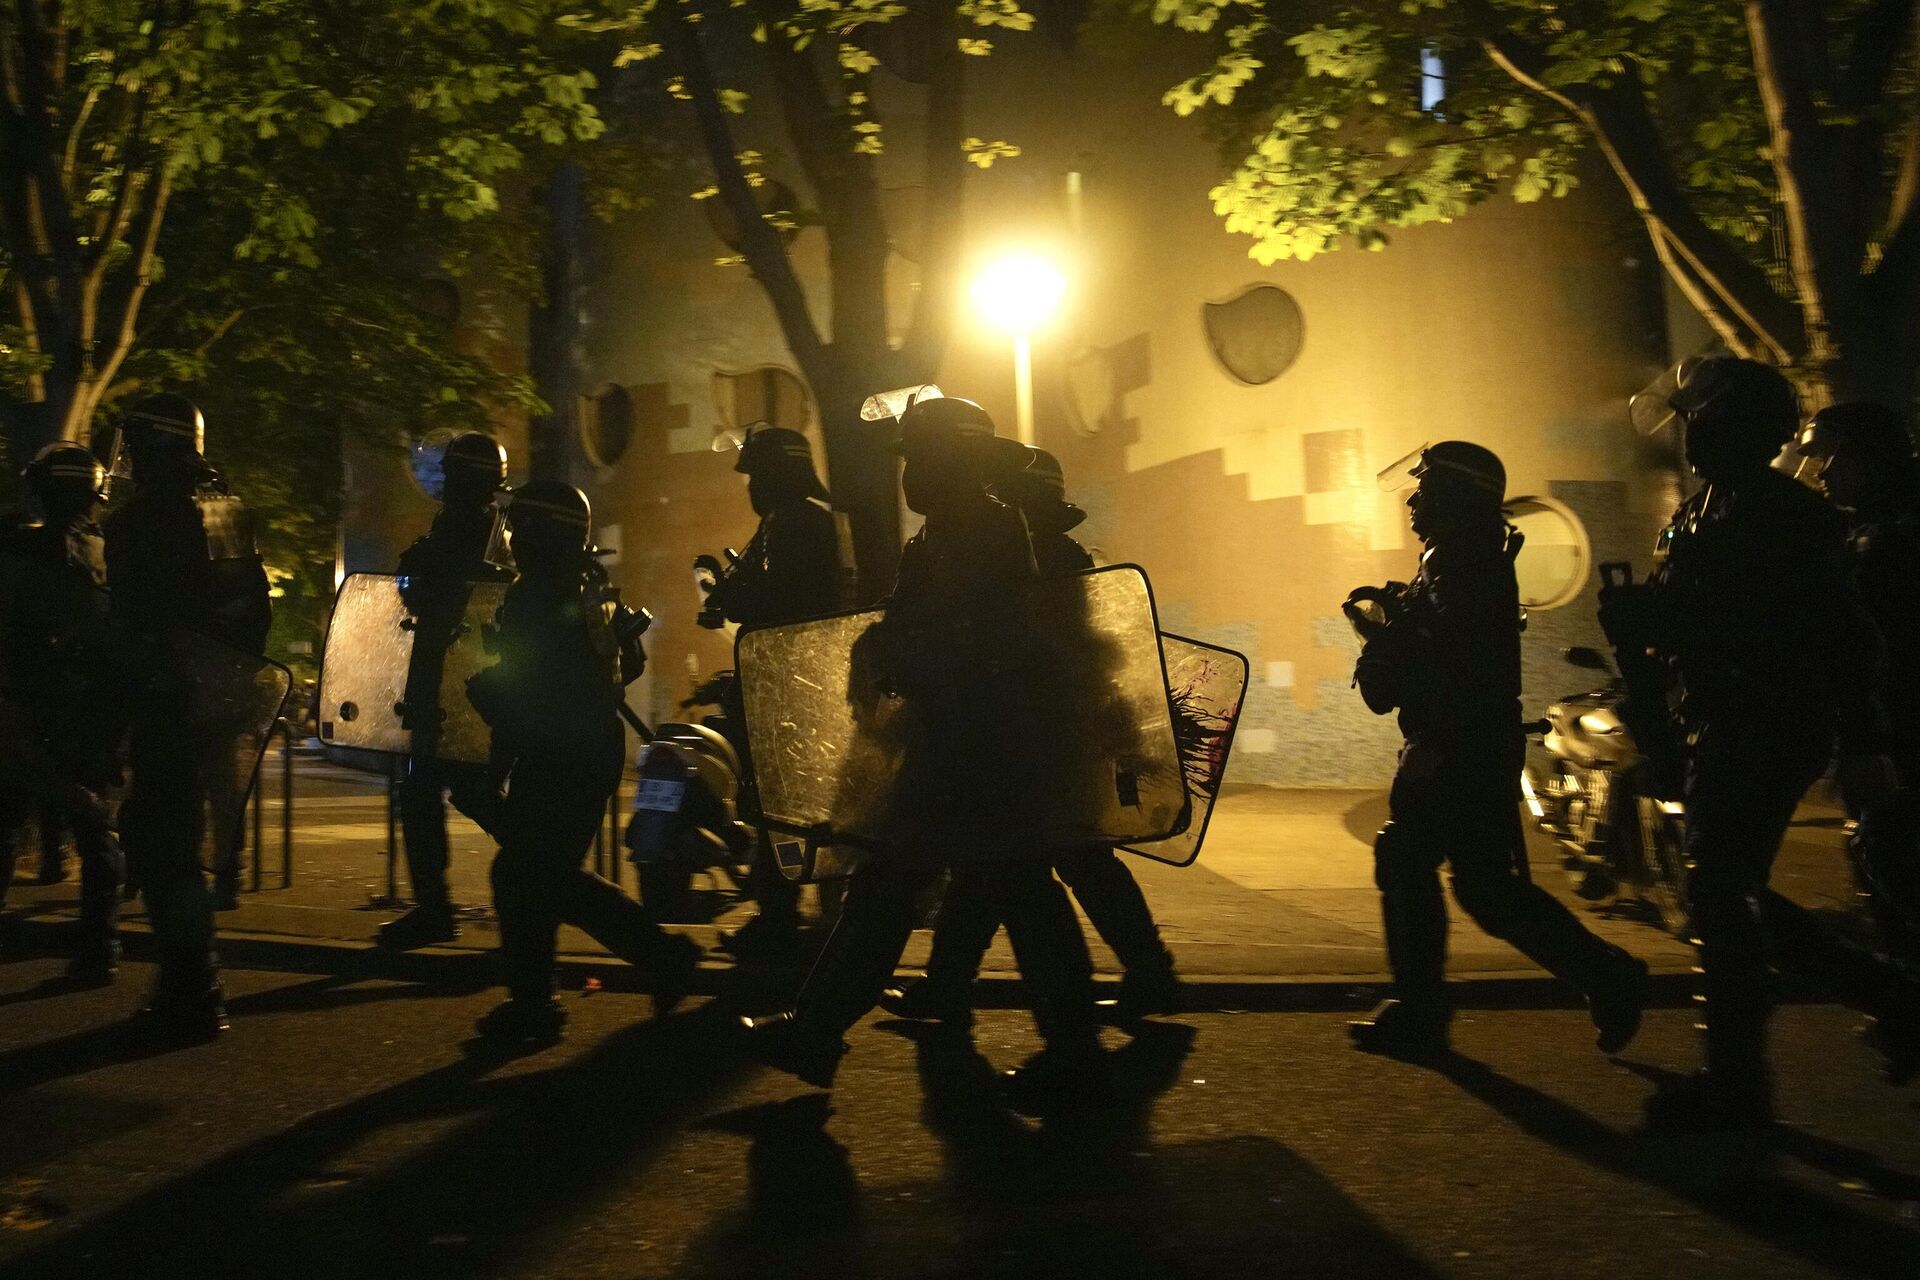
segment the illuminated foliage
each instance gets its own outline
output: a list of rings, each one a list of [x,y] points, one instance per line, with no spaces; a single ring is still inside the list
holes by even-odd
[[[1629,193],[1662,262],[1680,288],[1734,350],[1799,366],[1819,391],[1910,405],[1920,358],[1920,124],[1916,124],[1915,6],[1908,0],[1853,0],[1822,6],[1755,0],[1743,5],[1614,0],[1571,6],[1555,0],[1123,0],[1124,11],[1201,42],[1212,54],[1206,67],[1165,95],[1173,111],[1210,117],[1230,170],[1211,194],[1217,210],[1260,261],[1309,257],[1347,243],[1378,250],[1394,229],[1448,220],[1490,197],[1529,201],[1566,194],[1577,180],[1580,153],[1596,146]]]

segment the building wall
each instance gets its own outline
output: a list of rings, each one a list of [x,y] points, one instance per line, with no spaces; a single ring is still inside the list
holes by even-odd
[[[1385,253],[1349,251],[1261,268],[1223,228],[1205,196],[1219,165],[1200,130],[1157,104],[1179,68],[1035,48],[993,56],[977,71],[971,132],[1018,141],[1024,153],[971,179],[969,258],[1010,246],[1039,247],[1064,261],[1072,284],[1064,316],[1035,339],[1037,442],[1062,457],[1072,498],[1091,513],[1081,536],[1107,560],[1139,562],[1150,573],[1164,627],[1246,651],[1254,674],[1232,780],[1283,785],[1376,783],[1388,774],[1396,741],[1391,723],[1368,715],[1348,685],[1356,646],[1337,606],[1353,586],[1411,577],[1417,557],[1398,494],[1380,492],[1373,473],[1423,442],[1458,436],[1492,446],[1508,463],[1511,493],[1553,496],[1584,520],[1595,560],[1640,557],[1673,499],[1670,462],[1629,432],[1624,404],[1667,360],[1663,293],[1635,222],[1601,172],[1573,199],[1532,206],[1489,205],[1454,224],[1400,232]],[[576,467],[602,521],[619,527],[621,586],[660,617],[649,643],[654,669],[632,700],[657,718],[671,714],[691,677],[731,663],[728,638],[693,627],[692,556],[744,542],[754,523],[740,481],[707,444],[727,419],[713,398],[713,374],[791,361],[760,291],[743,268],[715,265],[721,249],[697,204],[668,200],[642,220],[599,235],[588,255],[584,383],[631,387],[636,409],[631,445],[608,465]],[[1259,283],[1283,288],[1297,304],[1305,332],[1296,361],[1273,381],[1252,387],[1231,375],[1209,345],[1202,310]],[[947,391],[982,401],[1010,435],[1014,413],[1010,343],[964,318],[938,380]],[[1581,601],[1532,616],[1526,639],[1528,711],[1581,682],[1557,661],[1560,645],[1595,642],[1591,578]],[[897,208],[913,207],[911,138],[888,135]],[[805,275],[818,278],[819,232],[804,232],[794,251]],[[912,262],[899,258],[901,299],[911,297]],[[903,220],[896,243],[909,256],[913,240]]]

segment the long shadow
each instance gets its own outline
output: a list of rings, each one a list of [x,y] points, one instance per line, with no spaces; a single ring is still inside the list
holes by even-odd
[[[105,1067],[160,1056],[189,1047],[145,1038],[131,1023],[121,1020],[0,1054],[0,1097],[10,1096],[56,1079],[83,1074]],[[335,1009],[396,999],[419,999],[468,994],[483,987],[484,983],[359,985],[365,980],[358,975],[327,975],[282,988],[231,997],[227,1002],[228,1012],[237,1022],[258,1014]],[[70,987],[47,995],[76,992]]]
[[[987,1277],[1056,1274],[1248,1274],[1264,1265],[1303,1275],[1427,1277],[1437,1274],[1306,1161],[1271,1139],[1245,1136],[1156,1145],[1149,1132],[1154,1100],[1178,1078],[1194,1033],[1176,1024],[1150,1024],[1111,1058],[1118,1105],[1066,1114],[1032,1129],[1002,1108],[992,1068],[962,1034],[915,1032],[927,1123],[946,1146],[946,1188],[962,1210],[962,1241],[926,1274]]]
[[[618,1181],[646,1163],[665,1136],[692,1115],[739,1070],[722,1015],[706,1006],[693,1013],[636,1024],[562,1066],[489,1078],[504,1059],[474,1054],[295,1124],[241,1148],[13,1260],[10,1276],[81,1280],[93,1276],[466,1277],[501,1275],[544,1234],[585,1216]],[[454,1126],[403,1157],[363,1176],[355,1166],[357,1148],[408,1141],[403,1126],[450,1118]]]
[[[1616,1131],[1560,1100],[1506,1076],[1483,1063],[1454,1053],[1436,1067],[1439,1073],[1525,1130],[1595,1167],[1652,1185],[1767,1243],[1831,1270],[1864,1276],[1920,1275],[1920,1235],[1762,1169],[1728,1165],[1724,1151],[1705,1141]],[[1789,1155],[1826,1154],[1789,1136],[1778,1144]]]
[[[687,1274],[770,1280],[774,1277],[839,1280],[865,1273],[860,1260],[864,1216],[862,1193],[845,1147],[824,1131],[834,1110],[826,1093],[811,1093],[790,1099],[753,1105],[707,1118],[699,1128],[749,1137],[747,1198],[744,1203],[720,1217],[689,1252]]]

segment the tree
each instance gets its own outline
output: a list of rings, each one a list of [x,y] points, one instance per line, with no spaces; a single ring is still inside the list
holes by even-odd
[[[593,135],[599,124],[586,99],[594,77],[548,59],[537,43],[555,16],[551,5],[490,0],[331,0],[19,0],[0,9],[0,287],[0,394],[7,394],[15,449],[54,437],[81,439],[138,345],[142,312],[151,291],[205,296],[203,281],[167,280],[168,213],[195,188],[219,193],[222,228],[241,233],[218,246],[234,262],[274,270],[321,270],[317,246],[333,212],[289,177],[341,135],[388,121],[387,141],[401,144],[403,185],[392,193],[461,223],[496,211],[500,177],[519,166],[526,147]],[[249,323],[263,300],[228,295],[214,326]]]
[[[836,503],[849,514],[863,599],[872,600],[889,590],[899,549],[897,470],[888,439],[858,416],[865,397],[878,390],[930,381],[944,358],[957,298],[966,173],[1016,149],[966,135],[965,69],[968,58],[990,53],[989,31],[1030,29],[1034,19],[1013,0],[931,0],[911,7],[900,0],[655,0],[637,5],[615,0],[607,11],[576,24],[624,36],[626,63],[659,61],[669,94],[688,105],[733,248],[762,288],[819,407]],[[881,120],[874,81],[883,54],[913,63],[926,87],[915,115],[923,179],[920,273],[913,315],[897,345],[886,301],[891,233],[882,207],[879,160],[893,133]],[[736,120],[764,135],[784,134],[805,187],[788,208],[761,152],[739,145]],[[805,224],[822,228],[828,251],[825,307],[815,305],[788,252],[792,231]]]
[[[1166,95],[1175,111],[1213,114],[1232,172],[1211,194],[1230,229],[1253,236],[1256,259],[1303,258],[1348,241],[1379,249],[1389,229],[1450,219],[1475,202],[1501,195],[1526,202],[1572,189],[1580,151],[1594,145],[1619,179],[1673,282],[1734,352],[1799,368],[1815,398],[1869,399],[1910,410],[1920,369],[1920,84],[1913,0],[1749,0],[1741,6],[1640,0],[1324,0],[1283,7],[1264,0],[1153,0],[1152,20],[1203,35],[1214,55],[1210,66]]]

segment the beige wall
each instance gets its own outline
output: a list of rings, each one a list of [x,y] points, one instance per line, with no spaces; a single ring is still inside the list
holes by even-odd
[[[1641,554],[1672,498],[1669,472],[1625,427],[1624,399],[1657,372],[1667,353],[1660,291],[1635,224],[1600,172],[1575,199],[1534,206],[1490,205],[1453,225],[1399,232],[1386,253],[1344,252],[1261,268],[1223,228],[1206,199],[1218,162],[1195,123],[1176,119],[1156,101],[1178,69],[1029,52],[980,64],[971,132],[1018,141],[1025,153],[972,179],[969,256],[1012,244],[1043,245],[1067,262],[1072,283],[1067,315],[1036,340],[1038,442],[1062,456],[1073,497],[1092,513],[1083,536],[1110,560],[1141,562],[1152,577],[1164,625],[1247,651],[1256,678],[1236,755],[1236,780],[1287,784],[1379,782],[1392,764],[1392,725],[1368,716],[1348,687],[1354,645],[1336,606],[1353,585],[1410,576],[1415,566],[1398,497],[1378,491],[1372,473],[1424,441],[1464,436],[1503,455],[1516,493],[1552,494],[1580,512],[1594,537],[1596,559]],[[589,388],[610,381],[634,387],[643,407],[636,440],[622,459],[580,474],[602,521],[619,525],[624,554],[617,573],[629,599],[656,611],[652,676],[633,700],[657,718],[686,693],[689,667],[704,672],[731,662],[726,638],[693,628],[692,555],[745,541],[753,524],[742,487],[707,443],[720,421],[709,389],[713,372],[790,361],[763,297],[743,268],[713,265],[720,250],[696,204],[672,201],[596,243],[586,333]],[[1301,357],[1275,382],[1251,388],[1226,373],[1207,344],[1200,309],[1261,281],[1289,290],[1305,318]],[[1011,346],[967,316],[960,324],[940,384],[985,403],[1012,435]],[[1533,618],[1528,643],[1529,710],[1580,682],[1556,663],[1559,644],[1594,640],[1589,599]],[[911,138],[888,135],[900,208],[913,205]],[[806,273],[818,275],[819,232],[805,232],[795,250]],[[1083,175],[1077,226],[1064,195],[1069,171]],[[911,296],[911,264],[901,260],[901,298]]]

